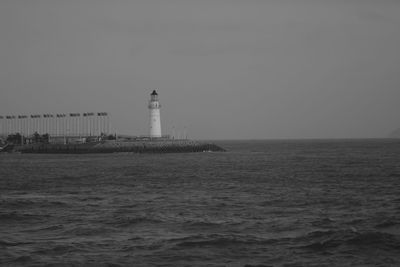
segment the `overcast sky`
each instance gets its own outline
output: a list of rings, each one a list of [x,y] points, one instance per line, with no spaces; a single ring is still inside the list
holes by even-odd
[[[200,139],[329,138],[383,137],[400,125],[400,1],[354,0],[160,0],[126,1],[108,0],[0,0],[0,115],[18,115],[42,113],[97,112],[110,112],[113,124],[119,133],[139,135],[148,133],[148,117],[147,102],[152,89],[159,88],[163,133],[171,133],[172,128],[183,131],[186,126],[189,137]]]

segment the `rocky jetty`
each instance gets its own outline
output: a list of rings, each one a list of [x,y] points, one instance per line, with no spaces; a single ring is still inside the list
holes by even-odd
[[[135,153],[177,153],[200,152],[215,152],[226,151],[222,148],[212,143],[206,143],[190,140],[161,140],[139,141],[121,141],[109,140],[105,141],[79,144],[46,144],[42,143],[14,146],[13,151],[23,153],[40,153],[63,154],[103,153],[131,152]]]

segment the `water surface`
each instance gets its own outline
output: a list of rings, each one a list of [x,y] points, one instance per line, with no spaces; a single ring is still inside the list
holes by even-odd
[[[222,141],[216,142],[229,152],[173,154],[134,154],[130,153],[73,155],[0,154],[0,265],[36,266],[50,265],[121,266],[400,266],[400,140],[302,140],[280,141]]]

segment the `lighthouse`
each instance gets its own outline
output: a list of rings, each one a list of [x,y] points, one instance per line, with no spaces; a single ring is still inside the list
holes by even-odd
[[[158,95],[155,89],[151,94],[151,99],[150,99],[148,107],[150,111],[150,137],[153,138],[161,137],[162,136],[161,131],[160,110],[161,105],[160,104],[158,100]]]

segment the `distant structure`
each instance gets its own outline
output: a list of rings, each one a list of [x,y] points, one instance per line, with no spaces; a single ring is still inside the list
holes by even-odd
[[[0,136],[6,137],[9,135],[18,133],[22,136],[27,137],[31,136],[35,133],[42,134],[47,134],[53,137],[70,136],[80,137],[99,136],[107,134],[110,134],[110,119],[107,112],[91,112],[87,113],[51,114],[14,115],[0,116]]]
[[[110,118],[108,112],[89,112],[87,113],[47,114],[14,115],[0,116],[0,139],[3,140],[14,138],[20,139],[22,143],[31,143],[31,140],[37,140],[39,135],[47,138],[49,143],[62,143],[76,142],[86,142],[89,140],[112,140],[111,135],[116,139],[118,135],[112,135],[110,129]],[[161,106],[158,99],[158,93],[154,89],[150,96],[148,107],[150,111],[150,131],[149,135],[141,136],[135,136],[125,137],[131,140],[166,139],[171,139],[170,135],[162,136],[160,116],[160,110]]]
[[[389,138],[400,138],[400,128],[399,128],[395,130],[388,135]]]
[[[155,89],[151,94],[151,99],[150,99],[148,107],[150,111],[150,138],[158,138],[162,137],[161,129],[160,112],[160,108],[161,106],[158,100],[158,95]]]

